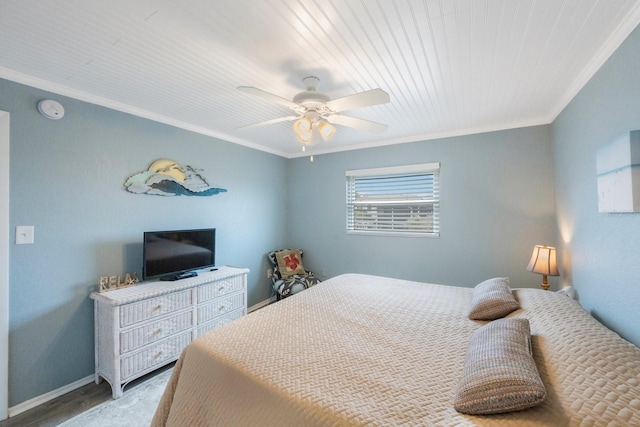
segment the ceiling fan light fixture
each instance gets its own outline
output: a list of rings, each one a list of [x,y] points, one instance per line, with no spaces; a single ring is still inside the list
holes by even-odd
[[[270,101],[277,104],[287,107],[293,111],[294,115],[264,121],[251,125],[243,126],[239,128],[245,128],[278,123],[285,121],[292,121],[297,140],[304,146],[312,146],[331,139],[336,131],[335,124],[376,133],[382,133],[387,129],[386,125],[341,114],[341,112],[390,102],[390,97],[385,91],[379,88],[361,92],[335,99],[331,99],[327,94],[317,91],[320,78],[313,76],[308,76],[303,79],[306,90],[295,95],[292,100],[249,86],[238,86],[238,90]],[[319,137],[313,134],[318,133]]]
[[[304,133],[310,133],[312,127],[312,123],[310,119],[306,117],[303,117],[299,119],[294,123],[294,131],[299,135],[303,134]]]
[[[304,144],[310,144],[310,143],[312,139],[312,132],[310,131],[307,132],[299,133],[298,132],[297,137],[298,141]]]
[[[317,128],[322,138],[326,141],[327,141],[332,138],[336,131],[335,127],[326,121],[322,120],[320,120],[316,125]]]

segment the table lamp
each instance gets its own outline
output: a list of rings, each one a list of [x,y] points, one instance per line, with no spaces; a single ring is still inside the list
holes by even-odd
[[[532,255],[526,270],[543,275],[541,286],[544,290],[549,290],[549,285],[547,280],[547,276],[559,276],[556,259],[556,248],[542,245],[535,245],[533,251]]]

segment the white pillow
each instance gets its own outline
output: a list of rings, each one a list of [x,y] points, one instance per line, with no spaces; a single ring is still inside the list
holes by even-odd
[[[499,277],[486,280],[482,282],[474,287],[472,296],[471,307],[469,314],[469,318],[473,320],[493,320],[503,317],[519,308],[519,304],[512,293],[509,284],[509,278],[505,277]]]

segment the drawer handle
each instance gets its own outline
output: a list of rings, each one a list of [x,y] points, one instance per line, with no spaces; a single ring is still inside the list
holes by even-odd
[[[221,305],[218,310],[221,311],[225,311],[226,309],[227,308],[223,305]]]
[[[158,305],[153,307],[152,310],[153,311],[157,311],[162,309],[163,308],[163,304],[158,304]]]
[[[152,359],[152,360],[156,360],[158,358],[163,355],[163,351],[158,351],[160,352],[156,353]]]
[[[219,292],[223,292],[225,290],[225,286],[223,285],[221,286],[219,286],[218,291]]]
[[[154,335],[154,336],[162,333],[162,328],[159,328],[155,330],[152,335]]]

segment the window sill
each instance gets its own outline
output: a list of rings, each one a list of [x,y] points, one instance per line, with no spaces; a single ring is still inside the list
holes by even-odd
[[[384,231],[380,231],[370,230],[372,231],[364,230],[347,230],[347,234],[354,235],[370,235],[392,237],[432,238],[438,238],[440,237],[439,233],[432,233],[410,232],[398,232]]]

